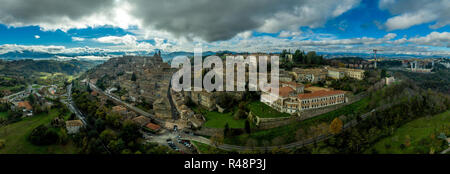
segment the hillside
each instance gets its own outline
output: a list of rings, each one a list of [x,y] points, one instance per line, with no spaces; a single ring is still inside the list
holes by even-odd
[[[62,73],[66,74],[71,75],[87,70],[93,65],[85,61],[72,60],[68,61],[44,60],[37,60],[25,59],[27,60],[4,61],[0,61],[0,74],[15,74],[30,75],[37,72],[56,73]]]

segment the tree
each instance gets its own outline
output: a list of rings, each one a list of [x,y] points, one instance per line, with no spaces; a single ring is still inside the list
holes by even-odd
[[[136,81],[137,79],[137,78],[134,72],[133,73],[131,79],[131,81]]]
[[[220,95],[219,93],[218,100],[218,105],[225,109],[226,111],[226,109],[230,109],[233,105],[234,101],[233,97],[230,95],[225,93],[221,93]]]
[[[32,131],[28,138],[32,144],[39,145],[49,145],[57,143],[59,140],[59,136],[55,129],[49,129],[48,127],[44,125],[40,125]]]
[[[342,131],[343,123],[338,117],[334,119],[330,125],[330,129],[333,134],[337,134],[341,132]]]
[[[245,122],[245,129],[246,133],[250,134],[251,132],[250,121],[249,123],[248,118]]]
[[[0,140],[0,149],[4,148],[6,143],[5,144],[5,140],[1,139]]]
[[[107,124],[111,126],[116,128],[120,127],[120,120],[122,116],[117,113],[114,112],[106,115],[106,119],[105,119]]]
[[[210,139],[210,140],[215,147],[216,145],[216,147],[222,144],[223,144],[224,138],[222,134],[218,133],[214,134]]]
[[[300,63],[304,63],[303,51],[302,53],[301,51],[297,49],[294,53],[293,57],[294,61],[295,62]]]
[[[101,118],[97,118],[94,125],[97,131],[100,131],[98,132],[105,130],[105,123]]]
[[[385,69],[382,69],[381,72],[381,78],[383,78],[387,77],[387,73]]]
[[[139,126],[130,120],[126,120],[123,124],[121,132],[121,136],[120,137],[127,143],[135,141],[138,138],[142,136],[140,132],[139,131]]]
[[[316,62],[313,62],[314,58],[315,60],[317,56],[316,57],[316,53],[315,51],[311,51],[307,53],[306,58],[306,64],[311,64]]]
[[[244,110],[240,109],[238,109],[234,114],[234,119],[237,120],[241,119],[245,119],[247,115],[246,114]]]
[[[99,136],[102,141],[109,144],[110,141],[112,140],[116,140],[117,138],[116,134],[113,130],[109,129],[105,129]]]
[[[36,99],[34,95],[32,94],[31,93],[28,97],[28,100],[31,105],[34,105],[36,101]]]
[[[288,54],[287,50],[285,49],[283,49],[280,55],[280,58],[285,59],[287,54]]]
[[[87,85],[87,92],[90,93],[92,92],[92,88],[91,90],[90,85]]]
[[[229,125],[230,124],[226,123],[224,129],[224,136],[226,137],[230,135],[230,131],[231,131],[229,127]]]

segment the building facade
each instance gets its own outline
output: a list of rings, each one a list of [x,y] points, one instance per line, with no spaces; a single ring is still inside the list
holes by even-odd
[[[263,92],[261,96],[261,102],[262,102],[279,111],[285,113],[294,114],[304,110],[321,108],[338,104],[345,103],[346,101],[345,91],[335,90],[323,90],[313,91],[310,93],[303,93],[304,89],[303,85],[296,85],[298,86],[289,85],[285,83],[281,83],[281,87],[279,89],[278,95],[268,92]]]

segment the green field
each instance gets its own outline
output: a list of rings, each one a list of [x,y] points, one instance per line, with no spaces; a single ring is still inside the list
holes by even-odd
[[[191,142],[197,149],[200,154],[226,154],[227,152],[223,150],[215,148],[215,147],[202,143],[195,141],[191,141]]]
[[[248,106],[249,109],[252,113],[261,118],[268,118],[285,117],[289,117],[292,115],[285,113],[281,113],[278,111],[259,101],[257,101],[250,103]]]
[[[40,85],[35,84],[31,86],[33,87],[31,88],[38,89],[42,86]]]
[[[432,146],[435,152],[439,152],[443,150],[449,146],[442,146],[442,141],[432,141],[436,139],[433,135],[437,133],[440,134],[441,128],[450,128],[450,110],[432,117],[425,117],[417,119],[406,124],[396,129],[393,135],[389,137],[382,139],[376,143],[373,147],[378,153],[389,154],[405,154],[426,153],[430,152]],[[404,149],[401,149],[401,143],[405,145]],[[411,144],[406,146],[405,144]]]
[[[283,126],[266,130],[262,130],[254,132],[250,134],[245,134],[233,137],[225,138],[225,143],[230,144],[245,145],[248,139],[250,138],[254,139],[258,141],[259,145],[262,145],[262,141],[266,141],[270,142],[274,139],[278,137],[283,138],[286,143],[295,142],[295,132],[300,129],[305,128],[322,123],[330,123],[335,118],[344,115],[349,115],[357,112],[362,113],[367,112],[368,98],[364,98],[364,99],[330,112],[311,118],[302,121],[296,122]]]
[[[76,147],[70,142],[66,145],[37,146],[30,143],[27,139],[32,130],[42,124],[49,124],[53,118],[57,117],[59,113],[57,109],[52,109],[50,114],[45,113],[32,117],[26,118],[18,122],[11,124],[5,126],[0,128],[0,139],[5,140],[6,144],[4,148],[0,150],[0,154],[73,154],[77,152]]]
[[[25,88],[25,85],[18,85],[14,86],[0,86],[0,91],[7,90],[11,91],[12,92],[16,92],[20,91]]]
[[[206,121],[203,126],[207,127],[208,128],[224,128],[227,122],[229,126],[231,128],[244,128],[245,126],[245,120],[241,119],[239,120],[235,120],[233,116],[233,112],[221,113],[213,111],[208,111],[204,109],[196,108],[193,109],[198,113],[202,113],[205,117]]]
[[[0,112],[0,118],[5,118],[6,119],[8,115],[7,112]]]

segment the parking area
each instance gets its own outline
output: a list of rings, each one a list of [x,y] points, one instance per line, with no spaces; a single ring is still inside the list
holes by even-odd
[[[186,133],[190,133],[188,132],[180,132],[175,126],[175,128],[171,130],[167,130],[156,135],[157,134],[152,134],[143,132],[143,138],[145,139],[149,142],[157,143],[163,145],[165,145],[171,148],[176,151],[187,154],[195,154],[197,153],[197,149],[192,145],[190,141],[185,139],[186,138],[182,136]]]

